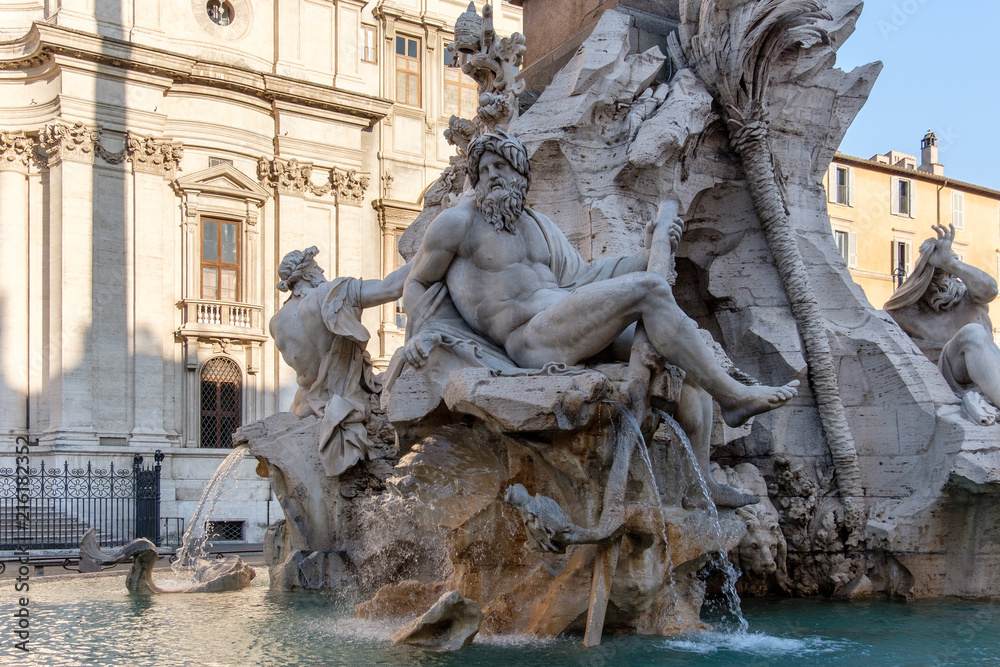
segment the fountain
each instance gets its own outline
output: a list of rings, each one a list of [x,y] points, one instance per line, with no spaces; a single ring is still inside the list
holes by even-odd
[[[233,473],[246,455],[246,447],[235,448],[219,466],[205,488],[183,536],[181,546],[176,553],[171,566],[172,576],[169,582],[153,582],[153,569],[160,555],[155,544],[146,538],[138,538],[130,541],[113,554],[107,554],[102,551],[93,527],[86,532],[80,542],[80,572],[93,572],[131,560],[132,566],[126,578],[126,588],[130,594],[144,596],[169,593],[209,593],[240,590],[249,587],[256,574],[255,570],[243,562],[239,556],[231,555],[219,559],[211,558],[205,549],[208,536],[205,530],[206,519],[211,515]]]
[[[450,649],[510,634],[547,638],[581,635],[585,647],[599,646],[608,633],[671,636],[709,628],[700,615],[707,596],[717,587],[738,635],[747,629],[737,593],[833,594],[846,599],[999,592],[986,579],[996,554],[986,547],[978,566],[947,583],[936,574],[947,567],[917,535],[946,538],[934,508],[987,507],[977,494],[996,494],[994,437],[962,417],[943,383],[891,321],[875,313],[852,284],[830,241],[820,177],[878,73],[877,64],[846,73],[832,68],[837,47],[854,28],[860,2],[681,0],[679,28],[658,46],[635,54],[629,36],[642,30],[627,9],[606,10],[592,33],[528,108],[513,74],[525,50],[522,35],[501,39],[493,32],[488,4],[478,16],[473,3],[456,26],[449,57],[480,85],[476,119],[452,119],[446,137],[460,152],[425,196],[423,211],[399,243],[409,264],[382,281],[324,280],[313,249],[291,252],[281,264],[282,290],[293,293],[272,320],[272,334],[300,383],[292,410],[244,427],[235,437],[258,460],[286,516],[269,528],[265,548],[272,589],[349,591],[358,599],[355,617],[406,623],[392,641]],[[382,377],[373,376],[360,311],[402,297],[408,314],[407,341]],[[877,466],[926,449],[931,472]],[[725,455],[727,467],[709,465],[712,446]],[[891,400],[891,424],[873,411]]]

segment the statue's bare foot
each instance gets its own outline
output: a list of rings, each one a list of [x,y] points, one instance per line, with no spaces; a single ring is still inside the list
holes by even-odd
[[[760,386],[747,386],[740,396],[726,403],[719,401],[724,420],[730,427],[738,427],[754,416],[774,409],[783,405],[798,394],[796,387],[800,384],[798,380],[794,380],[780,387]]]

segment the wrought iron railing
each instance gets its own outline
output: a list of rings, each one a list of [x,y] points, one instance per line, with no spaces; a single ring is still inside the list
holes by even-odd
[[[94,528],[101,546],[120,546],[137,537],[146,537],[159,546],[161,542],[161,518],[159,514],[161,463],[165,456],[157,449],[152,466],[144,467],[142,455],[134,455],[131,468],[116,468],[113,461],[105,468],[96,468],[90,461],[84,468],[71,468],[66,461],[62,467],[47,468],[43,460],[37,468],[0,468],[0,550],[77,548],[86,529]]]

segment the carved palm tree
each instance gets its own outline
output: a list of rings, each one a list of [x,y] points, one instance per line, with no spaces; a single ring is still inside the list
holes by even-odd
[[[787,50],[828,42],[828,34],[818,23],[831,18],[816,0],[681,0],[681,22],[678,33],[670,36],[670,54],[678,65],[690,67],[698,74],[722,110],[732,148],[741,158],[753,202],[785,289],[803,341],[810,378],[825,435],[836,470],[838,484],[848,512],[848,525],[856,541],[862,518],[860,500],[862,493],[856,450],[843,407],[826,330],[790,223],[781,185],[776,176],[775,161],[769,145],[767,103],[772,67]]]

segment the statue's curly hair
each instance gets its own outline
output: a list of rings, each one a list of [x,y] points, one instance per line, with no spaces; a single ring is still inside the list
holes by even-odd
[[[292,291],[296,282],[304,280],[314,287],[325,282],[323,269],[319,267],[314,258],[319,252],[316,246],[312,246],[303,251],[293,250],[285,255],[278,267],[278,275],[282,280],[277,283],[277,289],[283,292]]]
[[[530,166],[527,150],[520,140],[500,129],[496,131],[482,135],[470,143],[468,149],[468,171],[471,182],[474,188],[479,183],[479,163],[486,151],[494,152],[504,158],[527,182],[530,187]]]

